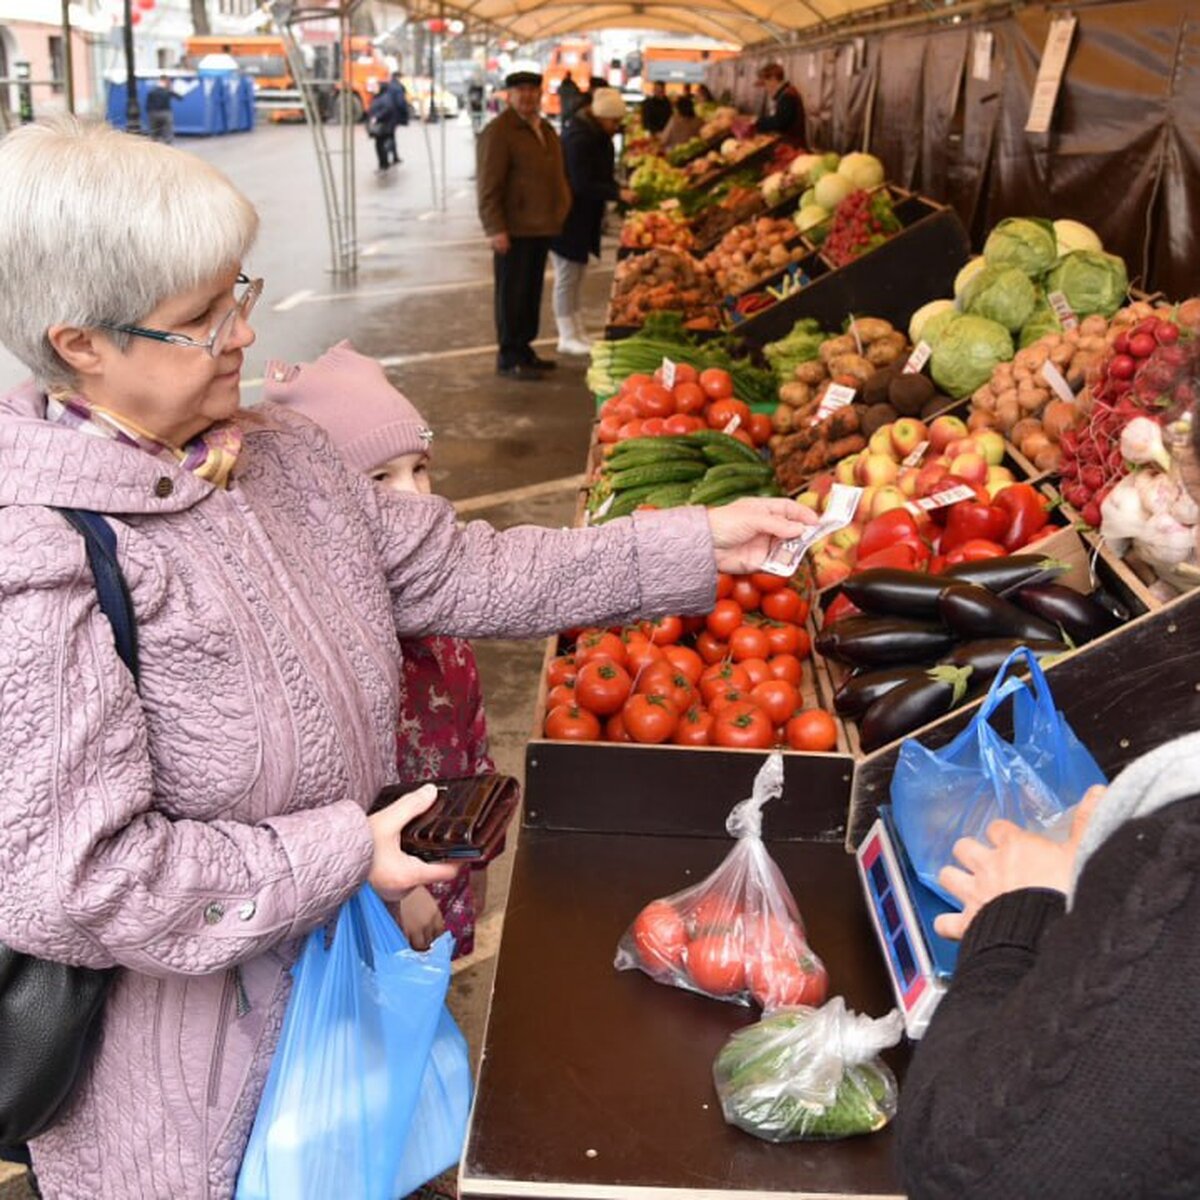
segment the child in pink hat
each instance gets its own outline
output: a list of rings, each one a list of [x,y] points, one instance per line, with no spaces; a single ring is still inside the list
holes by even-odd
[[[347,464],[392,490],[430,494],[428,467],[432,431],[411,402],[389,382],[381,366],[343,340],[312,363],[293,366],[268,362],[264,398],[293,408],[323,427]],[[397,760],[400,782],[414,788],[425,782],[493,772],[477,665],[469,643],[462,638],[440,637],[402,638],[402,687],[397,728]],[[483,908],[484,863],[465,866],[451,882],[413,890],[399,905],[399,922],[415,949],[425,950],[445,927],[454,935],[456,958],[473,952],[476,913]]]

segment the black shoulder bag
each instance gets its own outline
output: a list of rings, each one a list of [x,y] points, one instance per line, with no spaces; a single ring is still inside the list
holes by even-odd
[[[87,1054],[112,976],[112,970],[98,970],[47,961],[18,952],[0,943],[0,1145],[14,1148],[47,1130],[71,1093]],[[136,624],[129,593],[117,561],[115,532],[102,516],[85,510],[56,510],[83,536],[101,608],[112,626],[117,652],[137,683],[138,659]]]

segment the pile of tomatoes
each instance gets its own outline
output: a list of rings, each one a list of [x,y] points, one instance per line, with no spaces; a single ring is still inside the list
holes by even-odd
[[[756,448],[767,444],[773,432],[769,416],[753,413],[748,404],[734,396],[734,384],[730,373],[720,368],[697,369],[689,364],[675,364],[673,385],[665,386],[663,368],[657,369],[652,376],[637,372],[626,377],[617,393],[600,406],[597,436],[600,443],[609,444],[635,437],[678,436],[708,428],[726,431],[747,445]]]
[[[675,898],[654,900],[641,910],[626,936],[639,967],[658,982],[688,988],[723,1000],[752,1000],[767,1010],[790,1005],[820,1006],[826,999],[828,980],[825,966],[809,947],[799,922],[764,905],[745,911],[734,897],[699,887],[703,894],[689,904],[686,892]]]
[[[767,749],[779,745],[802,751],[827,752],[837,748],[838,732],[834,718],[821,708],[803,708],[801,689],[805,659],[811,655],[811,640],[805,628],[810,603],[792,582],[768,573],[718,576],[718,603],[706,617],[667,616],[622,629],[587,629],[576,631],[567,651],[549,662],[545,736],[551,739]]]

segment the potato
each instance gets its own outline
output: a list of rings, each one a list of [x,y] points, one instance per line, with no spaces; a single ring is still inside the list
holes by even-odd
[[[1050,355],[1050,361],[1057,366],[1061,368],[1068,366],[1072,360],[1076,351],[1074,346],[1067,343],[1063,343],[1052,348]]]
[[[1082,417],[1077,406],[1061,399],[1055,399],[1046,405],[1041,417],[1043,429],[1052,442],[1059,442],[1063,434],[1079,422]]]
[[[992,374],[991,383],[994,391],[999,395],[1007,388],[1014,385],[1014,365],[1010,362],[1002,362],[997,365]]]
[[[1016,445],[1020,446],[1025,439],[1035,434],[1044,433],[1041,421],[1035,418],[1025,417],[1015,423],[1010,430],[1010,440]]]
[[[1018,448],[1026,458],[1033,461],[1044,451],[1052,448],[1052,444],[1043,431],[1039,431],[1028,434],[1020,443]]]
[[[1103,316],[1096,313],[1083,319],[1078,328],[1079,333],[1081,337],[1104,336],[1108,328],[1108,320]]]
[[[823,361],[811,360],[811,361],[799,364],[794,370],[794,376],[797,381],[815,386],[826,379],[827,371]]]
[[[771,419],[773,428],[777,433],[784,434],[792,431],[793,425],[793,409],[786,404],[780,404],[774,411]]]
[[[994,415],[1001,430],[1008,435],[1019,422],[1022,416],[1015,389],[1010,389],[1001,395],[997,401]]]
[[[1055,444],[1050,446],[1036,454],[1033,459],[1034,466],[1040,471],[1052,472],[1058,470],[1061,465],[1063,455],[1060,447]]]
[[[854,318],[854,325],[857,330],[858,336],[864,343],[873,342],[894,333],[894,327],[886,320],[868,317]]]
[[[1018,403],[1023,412],[1031,414],[1040,412],[1049,399],[1051,394],[1048,387],[1031,382],[1023,382],[1018,386],[1017,393]]]
[[[864,357],[853,353],[847,353],[828,360],[827,366],[832,376],[844,375],[853,377],[860,385],[868,380],[875,372],[875,365]]]
[[[782,404],[794,408],[800,407],[808,403],[812,397],[810,385],[799,382],[791,382],[781,386],[779,390],[779,398]]]
[[[971,412],[967,422],[968,430],[972,433],[979,432],[996,427],[997,419],[993,413],[980,409],[976,409]]]
[[[876,340],[866,347],[866,359],[877,366],[886,366],[898,361],[905,356],[908,348],[907,339],[901,333],[894,333]]]
[[[844,355],[857,353],[858,345],[854,338],[848,334],[829,339],[822,343],[819,349],[819,356],[822,362],[827,363],[834,358]]]

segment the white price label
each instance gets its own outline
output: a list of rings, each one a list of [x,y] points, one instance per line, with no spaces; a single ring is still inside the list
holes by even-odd
[[[1077,20],[1074,15],[1053,19],[1047,38],[1035,84],[1025,132],[1043,134],[1049,131]]]
[[[834,413],[852,403],[857,393],[855,389],[846,385],[830,384],[826,391],[814,416],[809,423],[815,425],[826,419]]]
[[[853,519],[862,495],[862,488],[835,483],[831,488],[825,509],[818,523],[810,527],[798,537],[775,544],[759,570],[768,573],[787,578],[794,574],[806,552],[819,541],[849,524]]]
[[[919,465],[929,447],[928,439],[919,443],[902,461],[902,466],[911,467]]]
[[[914,348],[902,370],[902,374],[912,374],[919,373],[928,361],[932,353],[932,346],[922,339]]]
[[[662,384],[666,389],[671,390],[674,388],[676,379],[676,364],[668,358],[664,356],[661,366]]]
[[[1068,332],[1078,327],[1079,321],[1064,293],[1057,290],[1048,294],[1047,299],[1064,330]]]
[[[864,348],[857,326],[855,318],[851,316],[849,331],[855,340],[856,346],[856,352],[860,357],[864,355]]]
[[[974,79],[985,83],[990,80],[994,35],[991,30],[980,30],[974,36],[974,45],[972,74]]]
[[[927,512],[964,501],[974,499],[976,494],[973,488],[964,484],[954,486],[948,489],[909,503],[905,508],[914,513]]]
[[[1042,376],[1059,398],[1074,405],[1075,396],[1056,364],[1047,359],[1040,370]]]
[[[721,432],[728,436],[732,436],[740,427],[741,423],[740,415],[735,412]]]

